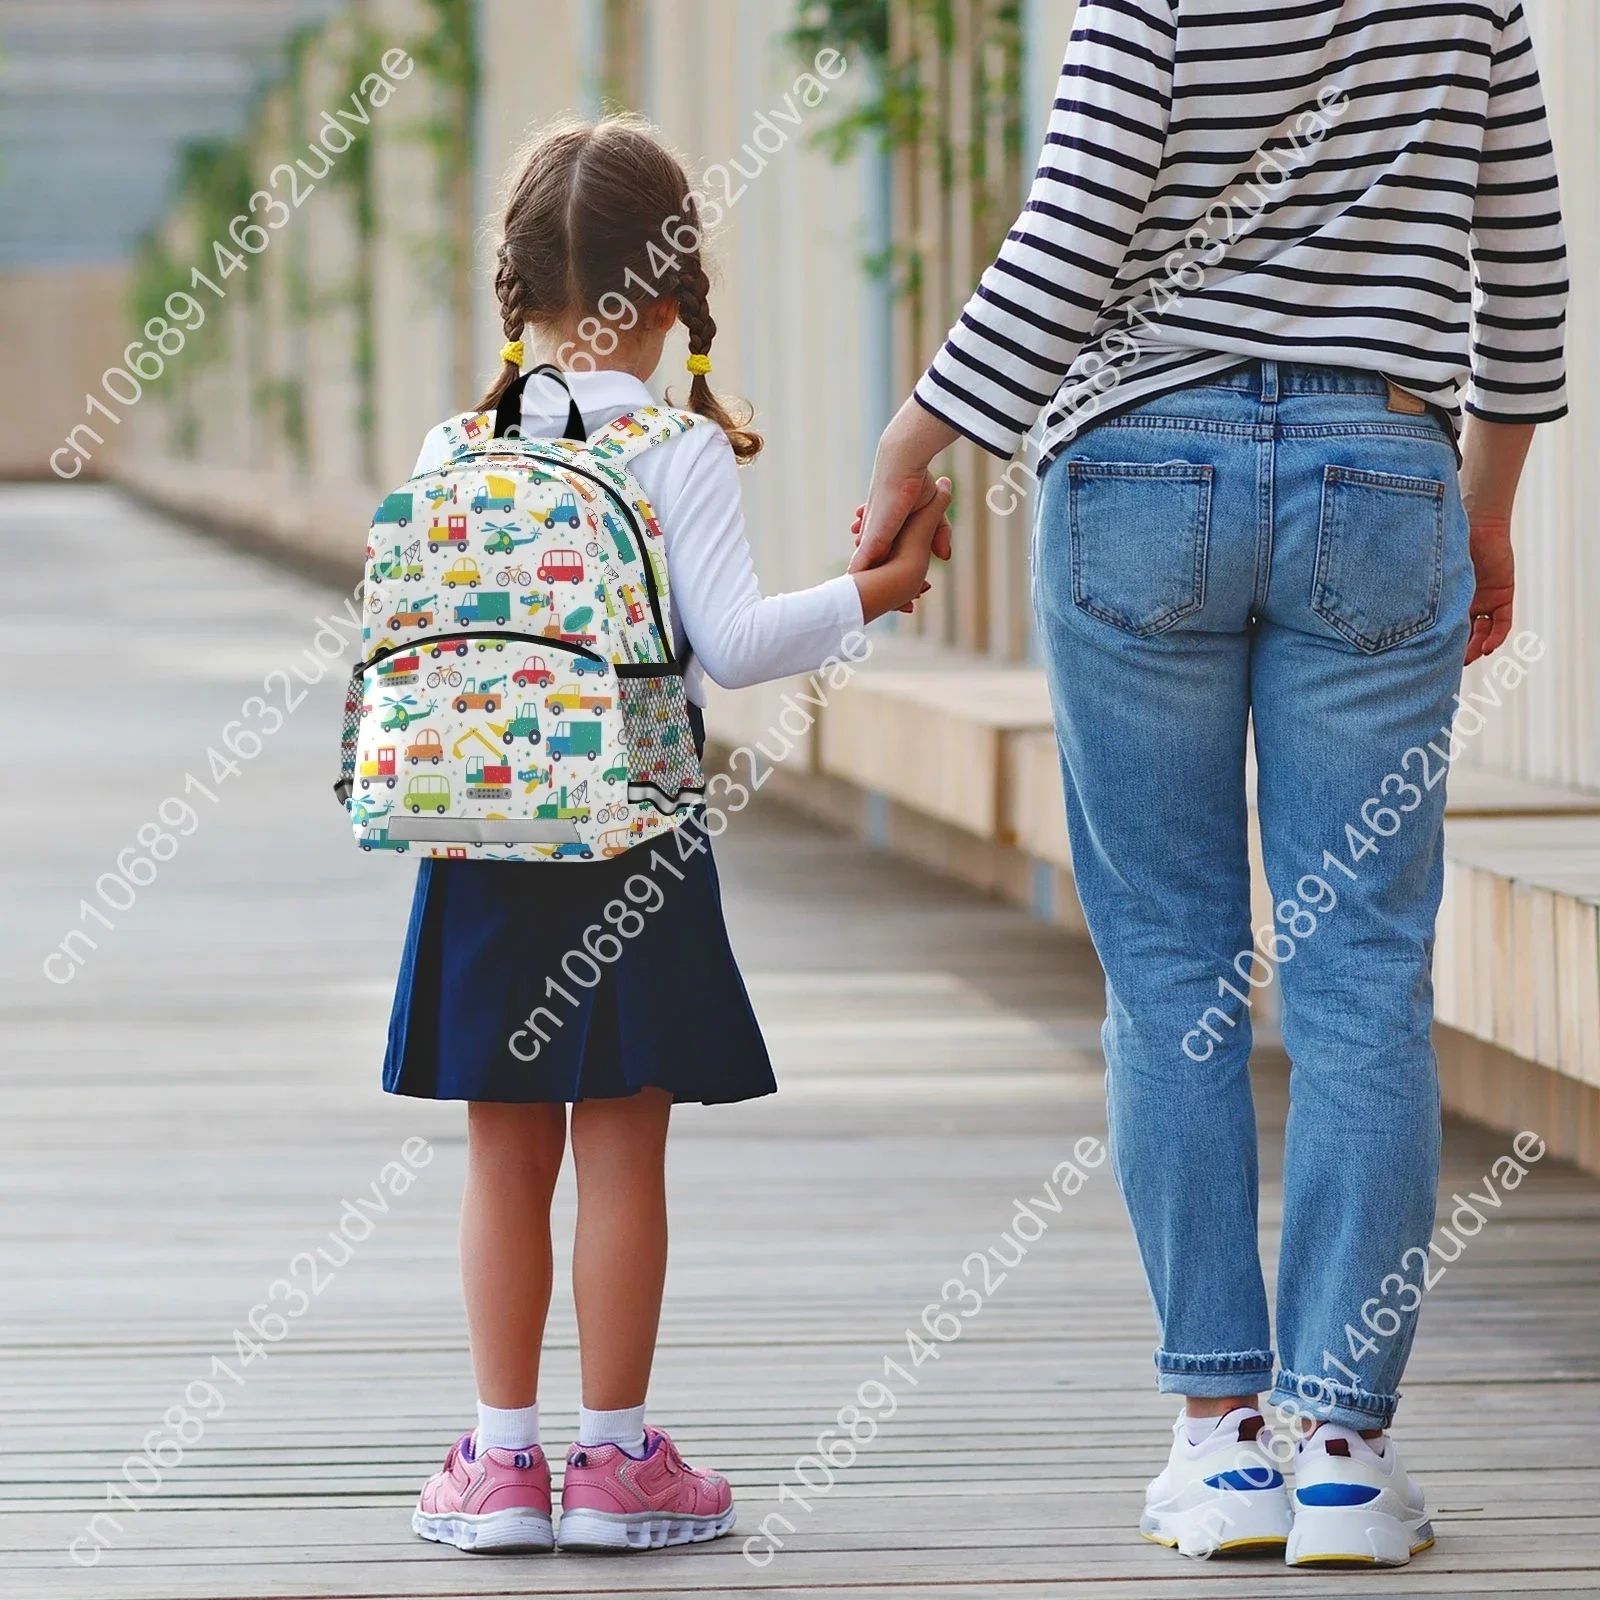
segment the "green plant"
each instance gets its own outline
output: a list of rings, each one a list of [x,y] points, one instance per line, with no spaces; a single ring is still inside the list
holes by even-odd
[[[422,0],[432,25],[408,46],[420,74],[434,87],[434,107],[413,129],[431,150],[444,222],[439,232],[418,242],[417,254],[449,310],[453,325],[452,354],[452,387],[464,398],[471,383],[471,343],[474,216],[473,195],[480,89],[478,7],[474,0]]]
[[[376,239],[378,224],[372,136],[357,138],[329,175],[329,185],[348,194],[351,220],[356,242],[355,265],[346,289],[324,298],[322,304],[349,304],[355,312],[353,366],[356,388],[356,425],[361,444],[363,472],[371,478],[376,472],[376,316],[374,290]],[[362,18],[352,29],[342,61],[344,81],[340,96],[347,101],[359,95],[359,87],[382,47],[378,33]]]
[[[808,67],[819,50],[835,48],[863,68],[855,98],[814,136],[832,160],[844,162],[868,139],[890,155],[906,154],[935,163],[942,193],[948,196],[958,182],[967,182],[979,248],[997,245],[1015,210],[1016,164],[1021,152],[1022,0],[997,0],[981,15],[981,35],[957,61],[954,0],[804,0],[787,41]],[[890,279],[898,296],[916,294],[925,274],[919,251],[908,241],[896,241],[864,258],[863,266],[872,276]],[[971,97],[970,137],[961,145],[950,139],[940,110],[964,72]],[[903,10],[918,45],[898,60],[891,51],[892,15],[897,7]],[[998,172],[992,155],[998,145]]]

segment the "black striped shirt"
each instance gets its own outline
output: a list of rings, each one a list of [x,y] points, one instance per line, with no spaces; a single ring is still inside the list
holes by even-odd
[[[915,392],[926,408],[995,454],[1010,457],[1043,412],[1046,454],[1095,416],[1257,357],[1377,370],[1459,420],[1462,382],[1468,411],[1496,421],[1548,421],[1565,414],[1563,345],[1566,263],[1552,147],[1528,27],[1518,0],[1081,0],[1039,166],[1024,210]]]

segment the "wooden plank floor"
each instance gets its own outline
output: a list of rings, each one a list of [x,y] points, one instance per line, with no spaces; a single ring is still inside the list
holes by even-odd
[[[1173,1407],[1151,1391],[1152,1320],[1120,1199],[1102,1166],[917,1382],[831,1493],[813,1498],[772,1564],[758,1571],[740,1553],[795,1463],[889,1355],[907,1361],[906,1332],[972,1253],[991,1246],[1081,1136],[1102,1134],[1098,977],[1087,951],[1029,919],[766,808],[738,817],[719,848],[735,937],[778,1061],[783,1093],[764,1104],[680,1113],[670,1159],[675,1246],[652,1409],[694,1458],[728,1470],[741,1505],[740,1538],[645,1558],[467,1558],[411,1539],[408,1502],[472,1410],[452,1238],[462,1162],[461,1110],[385,1098],[376,1081],[412,866],[355,852],[329,795],[342,672],[331,670],[235,779],[170,861],[63,987],[40,969],[116,856],[189,773],[211,788],[206,752],[267,674],[303,657],[330,596],[94,490],[0,489],[0,539],[11,580],[3,647],[24,688],[3,702],[11,779],[3,788],[5,1115],[0,1121],[4,1298],[0,1298],[0,1594],[106,1600],[580,1594],[1063,1596],[1592,1594],[1600,1583],[1599,1184],[1546,1161],[1448,1270],[1427,1308],[1397,1432],[1436,1509],[1440,1544],[1401,1574],[1293,1575],[1270,1563],[1188,1563],[1135,1537],[1141,1488],[1163,1459]],[[221,1384],[227,1407],[139,1507],[91,1570],[66,1556],[126,1459],[233,1341],[295,1257],[326,1238],[414,1134],[434,1156],[266,1355]],[[576,1356],[571,1312],[559,1292],[542,1405],[558,1456],[575,1422]],[[1270,1058],[1260,1069],[1267,1242],[1276,1230],[1284,1073]],[[1445,1195],[1477,1181],[1507,1141],[1462,1125],[1449,1128]]]

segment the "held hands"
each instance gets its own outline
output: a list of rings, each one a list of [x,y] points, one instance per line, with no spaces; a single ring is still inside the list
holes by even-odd
[[[862,571],[860,549],[850,569],[860,595],[864,621],[869,622],[895,609],[910,610],[914,601],[927,589],[926,574],[931,559],[941,539],[948,551],[949,527],[945,514],[951,499],[951,484],[948,479],[929,480],[932,492],[914,504],[887,546],[886,555],[873,566]],[[855,531],[859,540],[866,506],[857,512]]]
[[[857,551],[849,569],[855,573],[875,566],[887,557],[896,537],[909,518],[931,501],[937,485],[928,469],[932,459],[957,439],[956,431],[932,415],[913,398],[906,401],[886,429],[876,450],[871,486],[856,525]],[[932,552],[942,560],[950,560],[950,529],[945,525],[936,531]]]

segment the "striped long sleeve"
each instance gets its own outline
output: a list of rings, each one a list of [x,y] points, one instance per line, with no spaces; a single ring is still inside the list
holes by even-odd
[[[1170,108],[1176,29],[1169,0],[1082,0],[1065,57],[1040,163],[1023,211],[916,391],[918,402],[983,447],[1005,458],[1012,455],[1069,370],[1107,298],[1159,170]]]
[[[1091,420],[1254,359],[1350,367],[1380,373],[1459,424],[1463,402],[1488,419],[1541,422],[1564,414],[1563,328],[1567,273],[1553,153],[1522,0],[1082,0],[1041,159],[1023,212],[915,392],[920,404],[992,452],[1011,455],[1043,411],[1045,457]]]
[[[1472,223],[1472,251],[1476,292],[1468,411],[1491,420],[1534,423],[1566,414],[1563,343],[1567,272],[1556,172],[1539,77],[1523,6],[1516,2],[1508,15],[1491,62],[1487,116]]]

